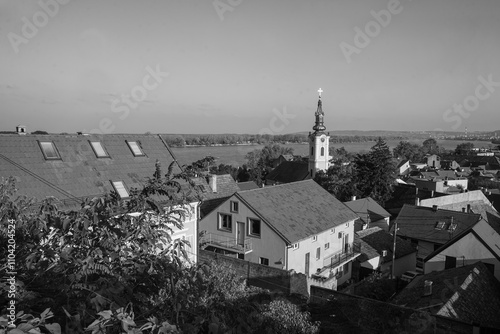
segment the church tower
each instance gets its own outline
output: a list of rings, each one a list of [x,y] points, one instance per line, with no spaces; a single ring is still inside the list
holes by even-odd
[[[324,114],[322,110],[322,105],[321,96],[322,90],[321,87],[318,91],[319,95],[317,110],[315,113],[315,124],[313,127],[314,132],[309,134],[309,169],[311,177],[314,178],[316,171],[321,170],[326,171],[329,167],[329,141],[330,137],[329,134],[325,133],[326,128],[324,125]]]

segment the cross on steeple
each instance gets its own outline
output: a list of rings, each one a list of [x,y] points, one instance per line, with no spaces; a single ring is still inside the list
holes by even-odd
[[[319,97],[320,99],[321,97],[321,93],[324,91],[320,88],[318,89]]]

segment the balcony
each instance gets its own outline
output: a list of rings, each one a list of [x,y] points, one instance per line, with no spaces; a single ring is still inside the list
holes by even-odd
[[[200,239],[200,248],[204,249],[209,246],[245,254],[252,252],[252,246],[251,239],[245,238],[243,243],[239,242],[236,238],[216,234],[212,233],[205,233]]]
[[[323,261],[323,271],[327,269],[333,269],[358,257],[361,253],[361,248],[359,243],[353,243],[345,246],[345,248],[341,251],[333,254],[327,257]]]

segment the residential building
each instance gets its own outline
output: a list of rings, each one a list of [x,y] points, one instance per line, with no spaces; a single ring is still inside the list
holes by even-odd
[[[484,329],[487,334],[500,331],[500,320],[499,316],[500,304],[500,283],[482,262],[478,262],[471,265],[440,271],[431,272],[415,278],[391,300],[393,304],[417,310],[425,310],[432,315],[441,316],[475,325]]]
[[[343,203],[352,210],[359,218],[355,223],[355,232],[368,228],[377,226],[386,231],[390,230],[389,229],[389,222],[391,215],[374,200],[370,197],[365,198],[356,200],[353,196],[353,200],[348,202]]]
[[[410,241],[417,246],[417,271],[423,271],[423,262],[424,258],[445,244],[455,236],[474,225],[479,221],[483,219],[479,214],[441,209],[437,205],[430,208],[412,205],[404,205],[391,228],[392,231],[397,226],[397,236]]]
[[[427,166],[431,168],[438,169],[442,168],[441,167],[440,158],[438,155],[432,154],[433,155],[428,155],[425,157]]]
[[[200,248],[217,252],[249,261],[287,270],[292,270],[309,275],[316,274],[324,276],[338,275],[338,286],[351,277],[351,263],[360,253],[354,242],[354,222],[358,217],[341,202],[312,180],[307,180],[274,186],[237,192],[201,220],[199,228],[203,236],[200,241]]]
[[[424,260],[424,273],[466,266],[481,261],[496,278],[500,281],[500,235],[498,232],[498,225],[496,230],[484,220],[480,220],[478,223],[470,227],[427,256]]]
[[[356,260],[360,265],[359,279],[362,279],[375,271],[388,275],[392,274],[394,242],[394,236],[379,227],[372,227],[355,233],[360,240],[361,254]],[[398,237],[396,239],[396,249],[394,265],[394,275],[399,276],[408,271],[414,271],[416,264],[416,247],[408,241]]]
[[[396,174],[402,176],[403,176],[409,173],[410,171],[410,161],[407,159],[403,159],[397,163],[396,170]]]
[[[67,209],[79,208],[82,199],[96,197],[114,191],[123,199],[127,199],[131,190],[135,188],[141,188],[147,178],[152,178],[158,163],[167,171],[167,167],[176,160],[163,138],[157,135],[123,134],[95,135],[72,134],[62,135],[35,135],[27,133],[26,127],[18,127],[19,134],[0,134],[0,177],[4,179],[13,176],[16,180],[17,193],[41,200],[51,196],[62,200],[58,208]],[[192,261],[196,261],[197,245],[197,216],[198,200],[192,202],[182,230],[174,229],[173,238],[182,238],[188,240],[191,246],[187,250]],[[180,167],[174,164],[174,172],[180,172]]]
[[[239,186],[230,174],[217,175],[213,174],[209,174],[204,176],[200,176],[193,179],[201,198],[200,211],[200,218],[202,218],[236,192],[240,190]]]

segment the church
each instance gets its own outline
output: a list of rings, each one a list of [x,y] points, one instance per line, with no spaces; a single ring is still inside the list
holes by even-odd
[[[326,171],[330,167],[329,144],[330,135],[325,132],[326,128],[324,124],[324,113],[322,109],[321,93],[324,91],[320,88],[318,91],[319,95],[317,109],[315,113],[315,123],[313,127],[314,132],[310,132],[308,137],[309,147],[309,155],[301,161],[284,161],[280,164],[266,176],[266,185],[274,185],[300,181],[314,178],[317,171]]]

